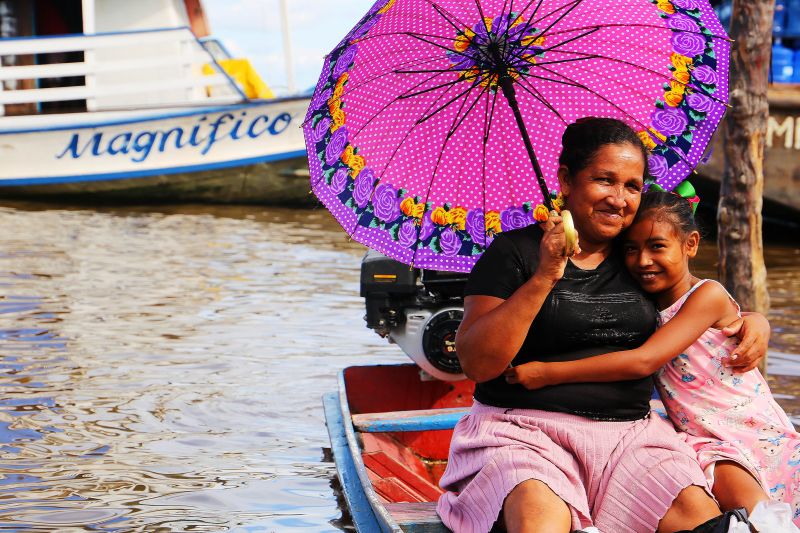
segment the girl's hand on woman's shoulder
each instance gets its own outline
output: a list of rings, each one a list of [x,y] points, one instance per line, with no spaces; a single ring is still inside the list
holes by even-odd
[[[566,242],[562,219],[555,211],[551,211],[548,220],[540,225],[544,232],[540,245],[540,256],[536,276],[546,279],[554,283],[560,280],[563,276],[568,258],[564,253]],[[575,253],[580,252],[577,248]]]
[[[550,385],[547,377],[546,368],[546,363],[535,361],[508,368],[504,373],[505,380],[510,384],[520,384],[530,390],[535,390]]]

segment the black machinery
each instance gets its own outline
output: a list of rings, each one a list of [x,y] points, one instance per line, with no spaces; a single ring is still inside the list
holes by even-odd
[[[398,345],[421,369],[434,378],[447,381],[464,379],[455,349],[455,334],[463,316],[463,291],[468,274],[416,269],[370,250],[363,259],[361,267],[361,296],[365,298],[367,327]]]

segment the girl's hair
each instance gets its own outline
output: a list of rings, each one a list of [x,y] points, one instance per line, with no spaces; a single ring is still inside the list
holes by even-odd
[[[649,190],[642,195],[639,208],[633,222],[646,218],[652,218],[656,221],[665,221],[671,224],[677,236],[684,240],[694,231],[700,231],[694,217],[691,203],[686,199],[674,193],[662,191]]]
[[[559,160],[559,165],[565,165],[571,175],[578,173],[589,165],[599,149],[606,145],[631,144],[640,150],[645,164],[645,176],[648,175],[647,167],[648,151],[634,130],[622,121],[611,118],[588,117],[579,119],[567,127],[562,137],[562,150]]]

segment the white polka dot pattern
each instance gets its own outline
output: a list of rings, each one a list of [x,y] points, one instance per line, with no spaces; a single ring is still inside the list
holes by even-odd
[[[567,124],[587,115],[620,118],[636,130],[651,151],[650,170],[661,186],[672,190],[699,162],[726,106],[729,41],[706,0],[614,0],[613,5],[603,0],[538,0],[519,2],[504,0],[380,0],[326,59],[305,124],[313,191],[354,239],[397,259],[423,268],[468,271],[496,233],[533,223],[535,208],[543,199],[510,106],[490,76],[487,42],[500,41],[503,58],[510,63],[520,110],[549,190],[555,194],[558,186],[556,175],[561,136]]]

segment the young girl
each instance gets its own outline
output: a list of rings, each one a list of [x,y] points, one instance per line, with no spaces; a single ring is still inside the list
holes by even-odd
[[[656,383],[668,415],[696,452],[714,494],[723,510],[745,507],[751,512],[758,501],[771,499],[790,503],[794,510],[794,522],[800,526],[800,437],[784,412],[774,400],[763,377],[757,369],[735,374],[726,365],[737,340],[723,335],[721,330],[739,317],[739,307],[718,281],[697,279],[689,271],[689,259],[696,255],[700,238],[689,201],[674,194],[662,192],[650,192],[644,195],[636,218],[624,236],[624,254],[627,268],[645,291],[654,295],[660,314],[660,328],[638,349],[610,353],[576,361],[560,362],[532,362],[510,368],[505,372],[506,380],[532,390],[561,383],[614,381],[643,378],[656,372]]]

